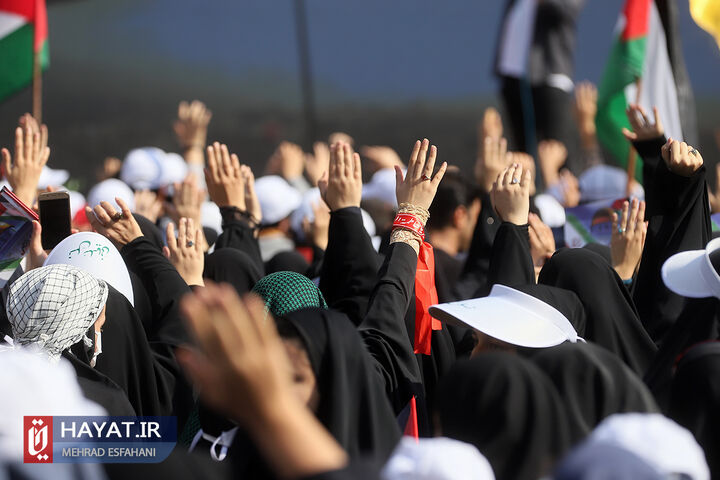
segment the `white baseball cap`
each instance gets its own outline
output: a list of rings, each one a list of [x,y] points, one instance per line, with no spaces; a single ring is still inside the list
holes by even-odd
[[[710,241],[704,250],[694,250],[677,253],[666,260],[661,269],[662,278],[667,288],[679,295],[694,298],[715,297],[720,299],[720,276],[718,272],[720,268],[720,237]]]
[[[525,293],[503,285],[496,284],[492,288],[490,295],[486,297],[431,306],[429,310],[431,316],[447,323],[470,327],[489,336],[510,344],[523,347],[542,348],[554,346],[567,341],[574,343],[579,340],[583,342],[570,322],[561,312],[539,299]]]
[[[397,207],[396,190],[396,174],[394,168],[385,168],[375,172],[368,183],[362,186],[362,200],[379,200],[389,205]]]
[[[114,199],[117,197],[121,198],[126,204],[130,210],[134,210],[134,194],[131,188],[122,181],[114,178],[109,178],[95,185],[88,194],[87,199],[87,203],[92,209],[103,201],[107,201],[119,211],[122,210]]]
[[[264,176],[256,180],[255,185],[256,193],[261,206],[263,225],[272,225],[282,220],[287,217],[297,208],[301,205],[302,199],[301,195],[298,190],[291,186],[286,180],[279,176],[273,175]]]
[[[134,298],[132,286],[128,269],[120,253],[116,248],[106,237],[94,232],[80,232],[67,237],[52,250],[45,261],[44,266],[59,264],[71,265],[87,272],[97,279],[105,281],[125,296],[134,307]]]

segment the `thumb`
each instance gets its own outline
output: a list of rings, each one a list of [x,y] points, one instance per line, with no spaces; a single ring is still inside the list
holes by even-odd
[[[31,239],[31,249],[33,254],[39,254],[43,252],[41,237],[42,229],[40,222],[33,220],[32,225],[33,229]]]
[[[165,257],[165,258],[169,260],[171,255],[170,253],[170,249],[166,246],[163,246],[162,252]]]
[[[402,184],[404,180],[404,176],[402,170],[398,165],[394,166],[396,177],[396,188],[401,184]]]

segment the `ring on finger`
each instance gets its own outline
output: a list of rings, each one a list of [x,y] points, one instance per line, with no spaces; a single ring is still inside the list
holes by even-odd
[[[689,151],[689,153],[693,155],[697,155],[698,151],[694,148],[691,148]]]
[[[429,175],[424,174],[421,176],[421,180],[424,181],[428,181],[432,179],[428,176]]]
[[[192,240],[188,240],[185,247],[190,248],[194,246],[194,242]]]
[[[519,179],[517,177],[513,177],[511,181],[511,184],[517,184],[519,183]]]
[[[622,234],[623,232],[624,234],[625,229],[623,227],[619,226],[618,227],[618,233]]]
[[[112,221],[115,222],[119,221],[119,220],[123,219],[123,213],[119,212],[116,212],[111,218]]]

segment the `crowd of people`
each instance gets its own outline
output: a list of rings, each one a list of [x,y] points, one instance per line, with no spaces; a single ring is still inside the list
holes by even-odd
[[[123,160],[107,158],[87,196],[70,191],[73,233],[50,251],[43,250],[41,222],[35,222],[25,258],[2,289],[0,380],[6,386],[0,401],[0,455],[7,478],[177,478],[490,479],[707,478],[720,475],[720,440],[717,431],[720,355],[716,318],[720,288],[720,243],[711,240],[711,202],[702,155],[690,145],[664,136],[661,119],[632,104],[626,113],[632,129],[624,132],[643,160],[643,185],[604,161],[594,131],[596,89],[586,82],[575,87],[575,110],[583,149],[568,169],[568,149],[559,140],[541,140],[536,157],[508,148],[499,111],[489,107],[478,128],[478,151],[474,172],[462,171],[427,139],[418,140],[400,155],[386,146],[355,146],[352,136],[338,132],[308,152],[288,141],[279,145],[260,176],[220,142],[207,143],[211,113],[202,102],[181,103],[174,126],[181,155],[150,147],[131,150]],[[161,464],[23,465],[22,417],[32,415],[176,416],[179,438],[173,454]],[[13,148],[1,150],[4,182],[23,203],[36,208],[39,192],[62,190],[68,173],[47,167],[53,163],[48,130],[27,113],[19,120]],[[611,215],[610,246],[590,242],[582,248],[567,248],[556,231],[566,223],[565,209],[592,201],[622,199]],[[90,258],[79,254],[81,241],[106,253]]]

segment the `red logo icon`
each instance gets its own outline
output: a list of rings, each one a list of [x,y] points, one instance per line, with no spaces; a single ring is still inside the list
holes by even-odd
[[[24,416],[24,463],[53,463],[53,447],[52,443],[53,435],[53,416]]]

